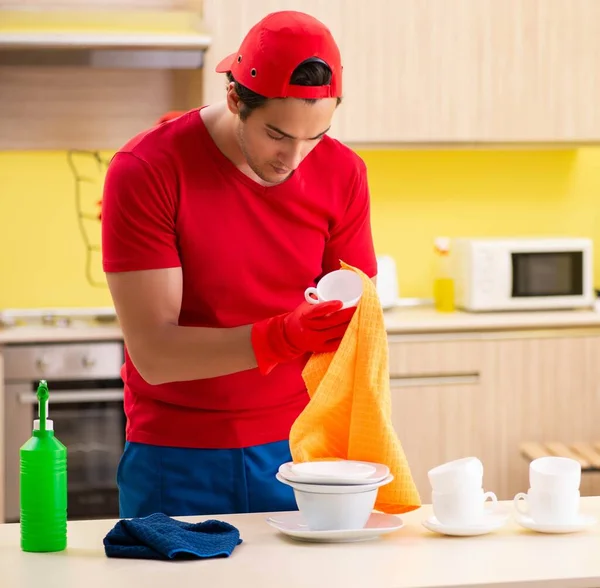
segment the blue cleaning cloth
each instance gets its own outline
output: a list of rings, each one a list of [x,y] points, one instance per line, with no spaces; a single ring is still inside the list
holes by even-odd
[[[230,556],[236,546],[242,542],[238,529],[225,522],[213,520],[197,523],[181,522],[161,513],[155,513],[145,517],[120,520],[108,533],[103,541],[106,556],[117,558],[158,559],[168,560],[225,557]]]

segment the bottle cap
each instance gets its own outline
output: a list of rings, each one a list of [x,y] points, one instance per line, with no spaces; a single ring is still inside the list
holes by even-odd
[[[445,253],[449,252],[450,248],[450,238],[446,237],[437,237],[434,241],[434,247],[437,252]]]
[[[53,430],[53,420],[47,418],[46,423],[46,430],[51,431]],[[39,431],[40,429],[40,421],[39,419],[35,419],[33,425],[33,429]]]

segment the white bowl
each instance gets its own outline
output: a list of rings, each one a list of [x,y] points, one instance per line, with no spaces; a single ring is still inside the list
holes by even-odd
[[[361,492],[340,494],[324,494],[300,490],[293,488],[297,505],[310,530],[317,531],[352,530],[364,528],[373,510],[378,492],[378,488]]]
[[[328,485],[291,482],[278,473],[276,477],[278,481],[293,488],[296,503],[310,530],[317,531],[353,530],[365,528],[375,504],[379,487],[390,483],[394,477],[390,474],[385,479],[375,483],[360,485]]]

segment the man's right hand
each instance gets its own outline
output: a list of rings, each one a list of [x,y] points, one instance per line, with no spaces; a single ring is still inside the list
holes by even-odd
[[[255,323],[252,328],[252,343],[259,370],[264,374],[268,374],[277,364],[292,360],[306,353],[317,353],[334,351],[338,348],[356,308],[342,309],[342,301],[330,301],[316,304],[304,302],[291,312],[283,314]]]

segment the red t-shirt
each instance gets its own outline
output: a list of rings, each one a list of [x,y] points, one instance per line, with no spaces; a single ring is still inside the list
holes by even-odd
[[[103,271],[116,272],[183,267],[183,293],[179,324],[183,326],[230,327],[244,325],[294,309],[304,299],[304,291],[326,273],[340,268],[340,259],[374,277],[376,264],[370,225],[369,198],[365,164],[353,151],[331,138],[325,136],[288,180],[273,187],[263,187],[242,173],[221,153],[208,132],[197,108],[135,137],[114,155],[105,180],[102,216]],[[301,373],[307,357],[276,367],[265,377],[256,369],[208,379],[152,385],[144,381],[127,355],[123,369],[128,441],[160,445],[202,448],[239,448],[287,439],[291,425],[309,401]]]

